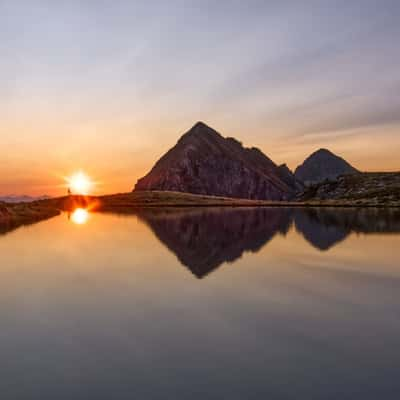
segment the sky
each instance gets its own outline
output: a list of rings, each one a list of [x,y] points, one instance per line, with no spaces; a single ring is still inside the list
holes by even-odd
[[[200,119],[225,136],[234,136],[246,146],[257,146],[277,164],[286,163],[293,169],[315,150],[324,147],[344,157],[356,167],[366,171],[400,170],[400,1],[340,0],[247,1],[207,0],[187,1],[83,0],[0,0],[0,194],[58,195],[64,193],[63,178],[81,169],[98,182],[97,193],[126,192],[132,190],[137,179],[147,173],[159,157],[176,143],[180,136]]]

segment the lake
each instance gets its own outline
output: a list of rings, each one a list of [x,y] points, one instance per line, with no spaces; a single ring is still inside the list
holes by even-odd
[[[0,391],[2,399],[333,399],[400,399],[400,211],[377,209],[196,208],[144,210],[132,215],[92,213],[64,214],[49,220],[3,233],[0,237],[1,266],[0,271]]]

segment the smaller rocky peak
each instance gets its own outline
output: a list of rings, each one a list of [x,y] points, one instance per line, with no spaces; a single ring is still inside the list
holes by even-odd
[[[344,159],[336,155],[327,149],[321,148],[307,157],[303,164],[297,167],[295,173],[296,178],[300,180],[307,185],[321,182],[327,179],[335,179],[340,175],[357,173],[358,171]]]
[[[238,140],[232,137],[227,137],[226,140],[230,143],[239,148],[243,148],[243,143]]]
[[[286,163],[284,163],[278,166],[278,167],[280,170],[292,173],[292,172],[289,168]]]

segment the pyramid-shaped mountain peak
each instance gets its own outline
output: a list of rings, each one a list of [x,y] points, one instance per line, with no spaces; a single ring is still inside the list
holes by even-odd
[[[259,150],[249,149],[242,146],[240,141],[233,138],[225,138],[215,130],[202,122],[198,122],[179,139],[175,146],[162,156],[147,175],[138,180],[134,190],[151,190],[174,191],[238,198],[280,200],[286,200],[293,196],[295,189],[288,178],[283,179],[281,169]]]

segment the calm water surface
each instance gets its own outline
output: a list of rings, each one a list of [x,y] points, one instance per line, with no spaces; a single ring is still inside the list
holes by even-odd
[[[193,210],[152,210],[133,215],[96,214],[72,216],[65,214],[44,222],[10,231],[3,229],[0,239],[1,266],[0,271],[0,399],[329,399],[400,399],[400,214],[394,211],[339,209],[318,210],[266,209],[197,209]]]

